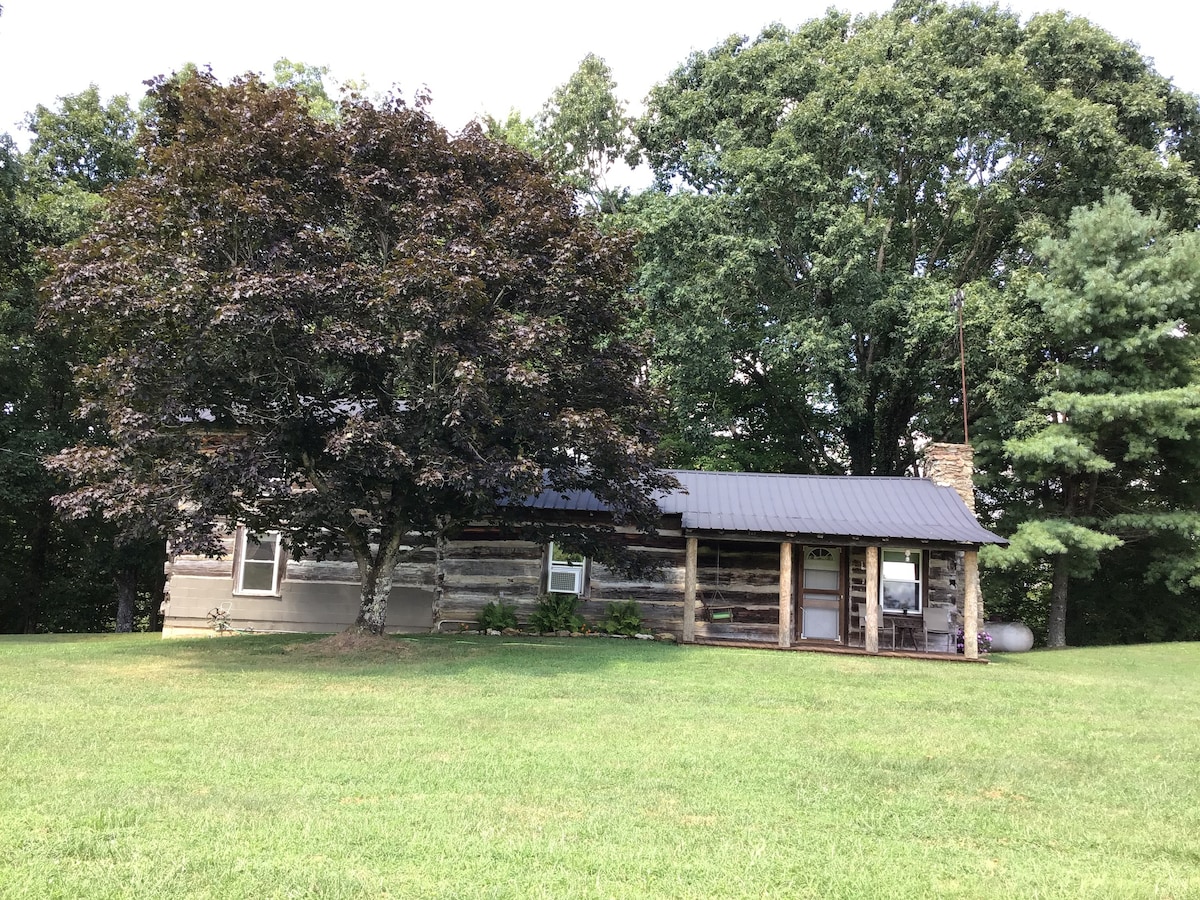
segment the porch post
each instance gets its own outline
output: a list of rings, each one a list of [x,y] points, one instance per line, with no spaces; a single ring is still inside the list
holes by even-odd
[[[969,659],[977,659],[979,655],[978,650],[978,639],[980,604],[980,594],[977,550],[971,549],[964,552],[964,565],[965,597],[963,615],[964,647],[964,656]]]
[[[879,602],[879,547],[869,545],[866,549],[866,600],[864,630],[864,647],[867,653],[879,653],[879,632],[881,612]]]
[[[793,544],[789,542],[782,542],[780,546],[779,601],[778,643],[780,647],[791,647],[793,596]]]
[[[695,638],[698,538],[690,536],[686,538],[683,621],[683,630],[682,641],[688,643],[694,642]]]

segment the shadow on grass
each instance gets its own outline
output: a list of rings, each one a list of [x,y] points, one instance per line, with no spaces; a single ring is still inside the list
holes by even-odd
[[[375,676],[388,673],[453,674],[483,667],[504,671],[520,670],[525,676],[542,677],[593,672],[640,659],[668,660],[672,654],[701,651],[705,648],[683,648],[668,643],[598,638],[544,638],[533,636],[425,635],[388,636],[406,652],[353,651],[315,655],[296,651],[327,636],[319,634],[238,634],[220,638],[214,637],[164,639],[154,634],[133,635],[49,635],[0,637],[0,658],[6,647],[81,644],[88,646],[76,648],[110,661],[129,658],[160,661],[165,665],[209,672],[244,673],[248,670],[292,672],[316,671],[354,676]]]

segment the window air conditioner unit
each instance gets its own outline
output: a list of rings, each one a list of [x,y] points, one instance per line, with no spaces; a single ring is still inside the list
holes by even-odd
[[[548,583],[548,591],[552,593],[565,593],[579,595],[582,591],[583,566],[554,564],[550,568]]]

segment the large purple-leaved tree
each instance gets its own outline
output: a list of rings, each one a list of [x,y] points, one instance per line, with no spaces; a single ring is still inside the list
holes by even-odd
[[[624,338],[633,300],[628,291],[629,239],[601,233],[530,157],[469,128],[451,137],[417,103],[347,101],[335,123],[313,119],[295,94],[250,76],[225,85],[202,75],[154,83],[154,115],[142,131],[143,171],[114,188],[101,224],[58,258],[45,294],[44,325],[69,332],[87,355],[76,376],[97,440],[65,450],[54,462],[76,485],[59,503],[68,513],[99,509],[109,517],[157,516],[183,549],[214,553],[219,523],[240,522],[255,530],[280,529],[293,553],[327,554],[348,546],[362,575],[358,630],[382,633],[393,572],[404,553],[469,520],[497,517],[520,520],[520,498],[548,490],[591,489],[613,508],[616,520],[651,529],[657,516],[652,494],[666,485],[652,463],[654,437],[646,418],[655,405],[640,375],[641,352]],[[571,536],[601,556],[613,533],[599,531]]]

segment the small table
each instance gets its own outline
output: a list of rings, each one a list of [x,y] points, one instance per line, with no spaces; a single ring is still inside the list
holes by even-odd
[[[907,637],[914,651],[918,651],[917,633],[923,630],[923,618],[919,616],[897,615],[888,615],[884,619],[893,626],[893,633],[894,637],[893,644],[893,649],[903,649],[904,638]]]

